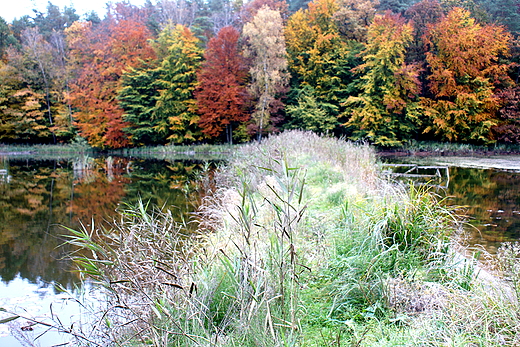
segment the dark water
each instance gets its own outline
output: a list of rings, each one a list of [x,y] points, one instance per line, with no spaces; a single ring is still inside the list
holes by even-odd
[[[416,158],[412,157],[402,158],[385,158],[385,162],[394,164],[399,163],[425,165],[439,165],[447,167],[448,172],[441,170],[442,178],[438,179],[429,177],[423,179],[413,178],[413,182],[427,183],[442,197],[447,197],[446,202],[449,205],[462,207],[460,213],[467,216],[468,225],[466,229],[469,237],[468,241],[469,245],[480,245],[493,255],[503,242],[520,241],[520,171],[518,167],[520,157],[511,156],[506,159],[502,158],[449,158]],[[399,167],[390,169],[394,172],[405,172],[408,168]],[[425,174],[434,174],[435,170],[429,169],[419,172]],[[491,167],[496,164],[500,169]],[[488,168],[477,168],[483,166]],[[406,180],[410,178],[399,178]]]
[[[456,205],[464,205],[470,224],[475,228],[467,228],[470,238],[470,243],[483,245],[490,252],[494,254],[502,242],[520,240],[520,173],[503,171],[492,169],[481,169],[450,167],[450,182],[446,194],[450,197],[449,201]]]
[[[195,161],[153,160],[110,157],[102,158],[83,157],[73,160],[0,159],[0,307],[32,317],[48,318],[51,302],[62,315],[77,315],[77,307],[57,307],[66,303],[54,286],[57,282],[72,292],[80,285],[79,277],[71,271],[71,263],[66,257],[71,247],[62,246],[67,231],[63,225],[74,229],[81,228],[80,221],[87,228],[91,228],[92,222],[96,225],[106,224],[115,215],[117,210],[136,203],[140,199],[153,205],[174,210],[180,218],[188,219],[205,193],[203,187],[199,185],[200,178],[209,167],[207,163]],[[6,324],[0,324],[0,346],[22,346],[23,337],[14,338],[27,323],[20,319],[12,323],[9,332]],[[49,333],[37,341],[43,345],[53,345],[58,338]]]

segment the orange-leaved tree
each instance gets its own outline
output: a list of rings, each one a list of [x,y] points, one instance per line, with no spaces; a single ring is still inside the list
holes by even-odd
[[[493,142],[491,128],[497,124],[496,112],[500,106],[500,99],[495,95],[497,86],[510,84],[510,80],[507,75],[508,65],[500,61],[500,57],[508,54],[511,36],[502,26],[479,24],[470,16],[470,12],[461,8],[454,8],[436,24],[431,26],[424,39],[427,46],[426,60],[431,74],[428,78],[431,98],[422,98],[421,102],[429,124],[425,129],[426,133],[434,133],[440,140],[486,143]]]
[[[92,146],[102,148],[117,148],[124,147],[130,144],[129,140],[123,130],[127,125],[122,118],[123,111],[118,105],[116,97],[122,75],[125,68],[138,66],[144,60],[154,58],[154,51],[148,43],[151,35],[145,24],[145,19],[135,13],[129,17],[121,16],[117,13],[125,13],[124,4],[117,4],[115,15],[110,15],[101,23],[95,26],[88,22],[76,22],[66,30],[68,43],[70,48],[70,65],[74,74],[74,82],[71,86],[69,99],[74,111],[75,123],[81,135],[86,138]]]
[[[244,60],[238,49],[238,42],[240,34],[235,28],[228,26],[221,29],[216,37],[211,38],[204,55],[205,60],[198,75],[198,86],[195,92],[198,112],[200,116],[199,124],[205,134],[211,137],[220,137],[225,129],[227,141],[232,143],[232,127],[248,120],[248,116],[245,111],[245,106],[247,98],[247,89],[245,85],[247,70]]]

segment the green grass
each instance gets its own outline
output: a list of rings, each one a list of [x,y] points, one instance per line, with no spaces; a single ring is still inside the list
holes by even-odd
[[[504,290],[507,285],[477,280],[474,263],[457,255],[454,239],[460,231],[460,221],[426,188],[396,186],[379,178],[373,148],[304,132],[292,131],[265,139],[262,144],[245,145],[233,152],[227,165],[216,175],[218,190],[199,210],[200,233],[186,234],[182,225],[176,224],[167,212],[158,212],[141,204],[124,211],[110,230],[86,231],[77,231],[69,241],[85,250],[75,258],[83,276],[94,279],[107,289],[108,308],[99,314],[100,323],[89,336],[122,345],[193,346],[492,346],[520,344],[520,322],[517,292]],[[515,275],[516,267],[505,261],[504,269]],[[504,252],[506,261],[517,254]]]
[[[83,141],[77,141],[70,144],[46,145],[10,145],[0,144],[0,155],[5,155],[11,157],[37,159],[66,159],[75,158],[82,155],[91,155],[96,151],[90,147]]]
[[[514,144],[496,143],[492,145],[477,145],[465,143],[436,142],[434,141],[410,141],[399,148],[394,148],[394,150],[403,150],[413,154],[419,152],[429,152],[433,154],[450,153],[461,155],[484,153],[488,152],[511,153],[520,153],[520,145]],[[385,151],[385,149],[381,149],[381,151]]]

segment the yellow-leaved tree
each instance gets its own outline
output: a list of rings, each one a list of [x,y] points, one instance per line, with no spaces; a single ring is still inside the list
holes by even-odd
[[[406,49],[412,39],[413,27],[400,16],[388,12],[383,16],[377,15],[368,30],[366,47],[361,53],[364,63],[354,70],[361,73],[360,82],[361,91],[358,96],[351,96],[346,103],[347,109],[345,117],[350,118],[345,125],[351,129],[353,139],[366,139],[378,145],[385,146],[398,146],[415,135],[418,128],[418,95],[420,91],[420,85],[418,77],[419,71],[415,65],[405,63],[405,55]]]
[[[346,17],[357,13],[355,8],[347,6],[346,1],[340,3],[335,0],[315,0],[308,4],[308,9],[297,11],[289,20],[285,31],[289,61],[289,66],[292,76],[291,84],[293,89],[298,91],[298,97],[288,109],[290,127],[323,132],[337,131],[341,123],[338,118],[343,110],[342,103],[357,90],[355,74],[350,70],[360,63],[358,56],[363,44],[356,40],[364,36],[363,27],[361,17],[351,18],[352,22],[346,23]],[[347,7],[339,7],[340,4]]]
[[[288,82],[287,63],[287,57],[282,18],[279,11],[271,9],[267,6],[263,6],[257,13],[250,22],[243,27],[243,36],[247,39],[244,55],[251,60],[250,72],[251,78],[249,89],[250,94],[255,103],[255,110],[251,117],[253,127],[259,142],[264,133],[272,132],[277,121],[273,116],[282,105],[278,98],[286,90]]]

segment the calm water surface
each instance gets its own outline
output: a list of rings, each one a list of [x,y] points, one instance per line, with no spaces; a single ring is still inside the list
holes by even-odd
[[[153,160],[110,157],[102,158],[83,157],[73,160],[45,160],[0,158],[0,307],[18,314],[50,322],[51,312],[58,316],[64,325],[71,324],[79,315],[81,308],[67,295],[57,291],[54,284],[58,283],[74,294],[80,283],[76,274],[71,271],[71,263],[66,257],[71,248],[62,246],[67,230],[62,227],[80,228],[80,221],[89,229],[92,223],[100,225],[111,219],[117,209],[141,200],[150,202],[150,206],[160,206],[177,211],[179,217],[189,218],[189,213],[195,210],[204,191],[197,183],[202,172],[208,168],[207,163],[196,161]],[[26,346],[26,338],[33,339],[46,330],[41,327],[31,327],[27,321],[20,318],[8,324],[0,324],[0,346]],[[68,341],[69,336],[47,333],[35,341],[42,346],[49,346]],[[12,316],[3,312],[1,319]]]
[[[520,172],[511,172],[494,169],[483,169],[450,167],[450,183],[446,193],[454,205],[460,205],[464,207],[469,218],[469,223],[475,228],[467,228],[470,235],[470,243],[483,245],[489,252],[494,253],[503,242],[520,240]]]
[[[470,245],[481,245],[491,253],[495,253],[498,247],[504,242],[520,240],[520,156],[509,156],[501,157],[496,157],[477,158],[467,157],[447,157],[419,158],[415,157],[399,158],[388,158],[384,161],[395,163],[412,163],[420,165],[440,165],[449,167],[449,180],[441,179],[437,191],[440,195],[448,197],[448,203],[457,206],[461,206],[467,215],[469,224],[474,227],[467,227]]]

